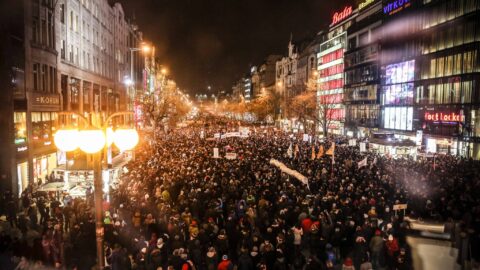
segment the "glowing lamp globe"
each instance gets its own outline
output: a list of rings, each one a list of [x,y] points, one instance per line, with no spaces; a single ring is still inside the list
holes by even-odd
[[[138,144],[139,140],[139,136],[136,130],[134,129],[117,129],[115,132],[114,138],[114,142],[117,147],[122,151],[134,149],[133,148]]]
[[[87,130],[83,130],[79,132],[79,146],[82,151],[89,154],[97,153],[105,147],[106,140],[104,132],[102,130],[94,129],[91,129]]]
[[[78,143],[79,131],[76,129],[59,129],[55,134],[54,139],[54,143],[58,149],[64,152],[67,152],[72,151],[78,148]]]
[[[112,128],[110,127],[109,126],[106,130],[106,146],[109,147],[111,146],[114,141],[114,132]]]

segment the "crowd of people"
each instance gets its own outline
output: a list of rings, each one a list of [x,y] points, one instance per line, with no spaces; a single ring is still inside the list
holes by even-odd
[[[454,245],[459,251],[458,262],[480,261],[480,198],[476,195],[480,190],[480,167],[478,162],[446,155],[432,160],[394,159],[370,153],[361,153],[358,147],[347,146],[342,138],[307,141],[270,128],[251,127],[248,139],[238,137],[214,139],[214,133],[228,132],[227,125],[183,128],[157,137],[156,141],[146,141],[137,149],[135,159],[126,165],[125,171],[103,204],[105,236],[105,266],[112,270],[123,269],[157,270],[162,269],[185,270],[191,269],[226,270],[340,269],[344,270],[391,269],[413,269],[411,251],[406,239],[409,225],[402,211],[393,211],[394,205],[407,204],[406,214],[411,218],[449,222]],[[35,198],[33,190],[23,192],[18,212],[12,195],[5,194],[2,202],[5,216],[0,234],[0,264],[7,269],[23,269],[49,267],[72,269],[91,269],[96,259],[93,198],[82,199],[63,196],[62,200]],[[270,165],[270,159],[276,159],[307,177],[309,183],[303,183]],[[320,148],[328,149],[336,142],[334,155],[319,154]],[[224,159],[226,152],[236,154],[236,159]],[[213,148],[219,148],[220,158],[213,158]],[[366,157],[368,164],[359,168],[358,163]]]

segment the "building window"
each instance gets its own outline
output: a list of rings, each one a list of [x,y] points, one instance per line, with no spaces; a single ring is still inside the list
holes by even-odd
[[[48,66],[46,65],[42,65],[41,73],[42,89],[40,90],[44,91],[47,91],[48,89]]]
[[[40,64],[36,63],[34,63],[33,66],[33,89],[36,91],[40,90],[39,89],[39,78],[40,68]]]
[[[39,23],[37,19],[33,19],[32,24],[32,39],[34,43],[40,43],[40,28]]]
[[[65,40],[61,40],[61,59],[65,60],[66,52],[66,44]]]
[[[60,11],[60,19],[61,23],[65,23],[65,5],[63,2],[62,5],[61,3],[59,7]]]
[[[70,11],[70,29],[73,30],[74,20],[74,16],[73,11]]]
[[[74,61],[74,50],[73,45],[70,45],[69,57],[69,61],[72,62]]]

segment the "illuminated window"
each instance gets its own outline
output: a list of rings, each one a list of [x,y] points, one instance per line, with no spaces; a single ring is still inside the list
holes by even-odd
[[[26,113],[24,112],[14,112],[14,140],[15,144],[19,144],[26,143],[27,141],[27,136],[26,117]]]

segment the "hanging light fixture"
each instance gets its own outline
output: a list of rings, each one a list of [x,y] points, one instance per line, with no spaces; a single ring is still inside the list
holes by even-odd
[[[138,132],[134,129],[117,129],[114,134],[114,142],[117,147],[122,151],[129,150],[133,149],[138,143],[139,141],[139,137]]]
[[[78,144],[79,140],[79,131],[76,129],[60,129],[55,133],[54,138],[54,143],[58,149],[59,149],[64,152],[68,152],[76,150],[79,146]]]
[[[86,153],[92,154],[98,152],[105,147],[106,140],[105,135],[103,131],[99,129],[86,129],[88,130],[83,130],[79,132],[79,145],[80,149]]]

